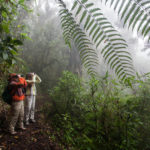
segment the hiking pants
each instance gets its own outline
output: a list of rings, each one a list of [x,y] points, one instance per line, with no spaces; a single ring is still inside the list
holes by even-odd
[[[34,120],[35,107],[35,103],[36,97],[35,95],[29,95],[31,96],[26,96],[26,103],[25,116],[25,122],[28,122],[30,120],[28,119]]]
[[[24,127],[23,123],[24,115],[24,101],[23,100],[21,101],[13,101],[11,107],[11,115],[9,127],[9,131],[12,132],[14,131],[17,121],[18,121],[18,126],[19,128],[23,128]]]

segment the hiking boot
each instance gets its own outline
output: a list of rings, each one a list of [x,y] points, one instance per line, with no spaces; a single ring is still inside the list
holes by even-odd
[[[26,130],[26,128],[24,127],[19,128],[22,130]]]
[[[36,121],[33,119],[30,120],[31,123],[35,123]]]
[[[17,134],[17,132],[15,131],[11,131],[10,134],[13,135]]]
[[[29,125],[29,121],[26,121],[25,124],[27,127]]]

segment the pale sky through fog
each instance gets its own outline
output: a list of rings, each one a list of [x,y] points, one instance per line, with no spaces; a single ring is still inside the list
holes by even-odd
[[[150,72],[150,56],[148,56],[148,53],[150,53],[150,49],[149,49],[146,51],[142,51],[142,50],[144,47],[144,40],[139,36],[141,35],[137,35],[136,32],[133,32],[127,29],[128,28],[123,28],[118,16],[117,15],[113,10],[113,9],[108,6],[110,5],[105,5],[100,2],[100,0],[89,0],[89,2],[93,2],[95,5],[95,7],[98,7],[102,9],[102,13],[103,12],[105,17],[108,18],[108,19],[119,32],[127,42],[129,46],[129,50],[132,54],[135,68],[140,72],[143,73]],[[58,7],[57,0],[50,0],[50,4],[53,9],[56,10],[56,14],[58,14]],[[75,0],[64,0],[64,2],[68,5],[66,6],[70,9],[74,1]]]

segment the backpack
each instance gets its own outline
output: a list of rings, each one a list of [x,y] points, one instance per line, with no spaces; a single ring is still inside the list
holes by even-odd
[[[10,88],[7,86],[6,86],[2,94],[2,97],[3,101],[10,105],[11,105],[12,101],[12,97]]]

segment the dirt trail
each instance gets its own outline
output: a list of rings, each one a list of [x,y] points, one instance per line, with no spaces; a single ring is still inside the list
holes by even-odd
[[[57,144],[53,142],[50,136],[49,135],[50,132],[53,132],[51,128],[49,127],[43,126],[43,125],[39,123],[41,122],[37,122],[33,124],[28,125],[26,131],[16,130],[19,132],[15,135],[11,135],[8,133],[3,131],[0,131],[0,150],[61,150]]]
[[[0,127],[0,150],[62,150],[54,140],[52,138],[54,137],[51,137],[53,131],[49,126],[44,124],[41,118],[41,114],[40,111],[37,111],[35,117],[37,122],[33,124],[32,122],[29,126],[26,126],[27,129],[25,131],[17,130],[15,131],[19,132],[15,135],[11,135],[7,132],[5,130],[5,125],[2,129],[2,127]],[[0,120],[2,119],[0,116]]]

